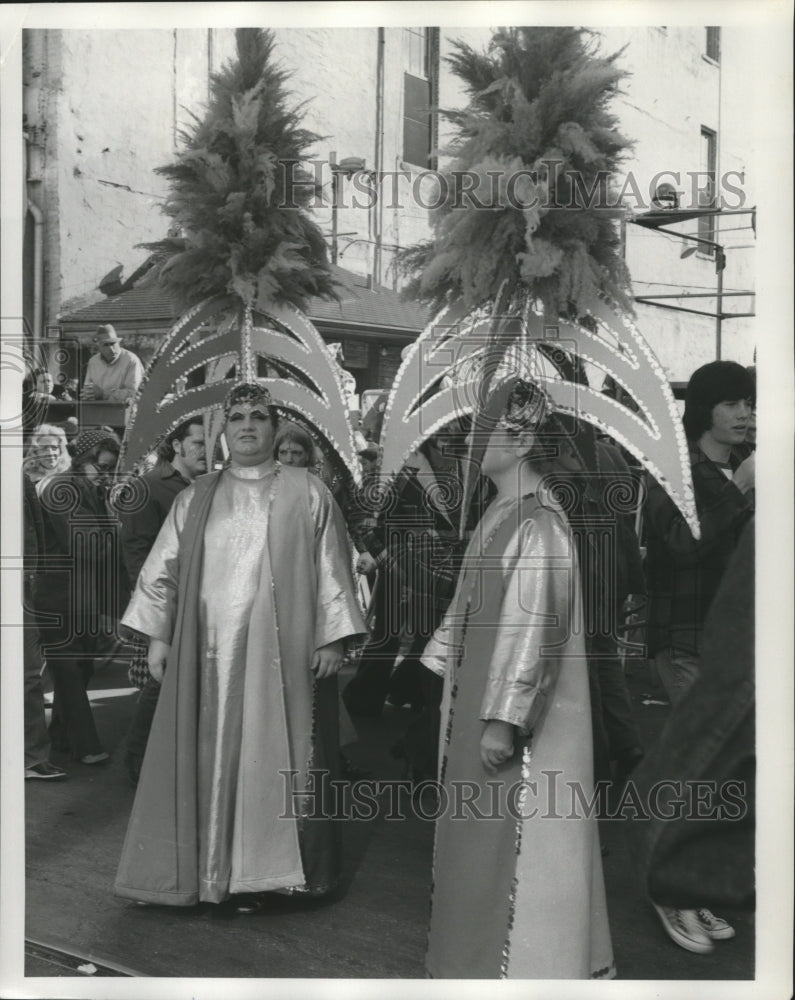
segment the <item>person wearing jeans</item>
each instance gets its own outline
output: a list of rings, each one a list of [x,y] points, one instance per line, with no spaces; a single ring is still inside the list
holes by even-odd
[[[36,564],[43,547],[43,524],[40,506],[34,484],[23,474],[24,546],[25,564],[24,568],[23,647],[24,679],[24,755],[25,779],[48,780],[60,780],[67,776],[65,771],[50,762],[50,741],[46,724],[42,672],[44,664],[41,648],[41,641],[33,609],[35,600]]]
[[[691,471],[701,537],[696,540],[681,515],[659,484],[650,481],[646,504],[647,537],[648,621],[647,632],[648,654],[653,660],[673,707],[680,706],[699,673],[705,619],[743,531],[754,511],[754,455],[745,458],[737,451],[744,443],[755,400],[755,383],[746,369],[732,361],[717,361],[700,367],[691,377],[686,391],[683,423],[690,446]],[[683,909],[655,906],[667,934],[680,946],[698,954],[711,951],[714,941],[735,936],[733,928],[706,909]]]

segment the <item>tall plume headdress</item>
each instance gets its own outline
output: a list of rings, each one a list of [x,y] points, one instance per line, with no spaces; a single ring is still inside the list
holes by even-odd
[[[661,483],[683,514],[694,535],[699,537],[687,446],[676,403],[662,367],[632,321],[629,275],[621,256],[615,217],[598,198],[581,201],[584,190],[606,194],[622,153],[630,144],[619,132],[609,107],[624,74],[614,65],[618,54],[604,58],[596,55],[586,33],[576,28],[518,28],[498,30],[486,55],[459,43],[450,63],[470,94],[470,105],[462,111],[446,113],[459,132],[453,144],[447,198],[433,217],[433,238],[404,255],[404,264],[415,275],[410,290],[440,310],[404,359],[388,401],[383,429],[382,473],[387,479],[396,473],[412,450],[458,416],[471,416],[474,428],[466,471],[465,499],[471,495],[473,470],[477,468],[491,430],[502,416],[518,378],[534,383],[544,394],[562,430],[584,422],[616,439]],[[586,371],[596,368],[624,391],[638,410],[589,386]],[[462,203],[453,178],[456,172],[482,177],[479,202]],[[505,198],[507,185],[520,174],[527,179],[525,199]],[[587,437],[580,456],[589,468]],[[483,206],[483,196],[491,190],[492,202]]]
[[[211,97],[205,116],[182,133],[183,146],[174,163],[158,170],[171,182],[164,210],[182,235],[146,246],[161,258],[160,281],[185,311],[157,349],[131,407],[119,467],[129,472],[184,420],[202,414],[209,460],[223,420],[221,406],[232,385],[256,380],[269,390],[275,405],[317,432],[350,475],[358,482],[359,467],[341,379],[322,337],[301,310],[310,296],[335,296],[324,237],[306,209],[318,192],[312,176],[302,167],[317,136],[301,127],[301,108],[290,108],[284,86],[287,74],[273,64],[273,33],[256,29],[236,30],[237,57],[211,79]]]

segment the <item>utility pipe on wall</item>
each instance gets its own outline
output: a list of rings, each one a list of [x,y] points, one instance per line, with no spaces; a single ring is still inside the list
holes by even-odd
[[[33,292],[33,344],[37,345],[42,336],[43,328],[42,320],[43,306],[43,212],[28,194],[27,207],[33,219],[34,225],[33,247],[34,257]]]
[[[27,209],[32,216],[34,225],[33,240],[33,327],[32,334],[34,347],[39,343],[43,333],[43,233],[44,221],[43,212],[30,193],[31,188],[30,179],[36,179],[36,168],[31,173],[31,149],[32,145],[30,137],[26,132],[24,149],[25,161],[25,168],[24,173],[26,189],[25,189]]]
[[[373,262],[374,280],[378,285],[382,284],[382,249],[383,227],[383,204],[381,188],[384,152],[384,73],[385,29],[381,26],[377,31],[376,111],[376,117],[374,163],[375,181],[377,195],[374,216],[374,251]]]

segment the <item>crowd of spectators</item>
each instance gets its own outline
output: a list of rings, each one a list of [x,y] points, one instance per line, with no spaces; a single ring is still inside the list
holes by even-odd
[[[172,431],[158,450],[153,467],[128,485],[127,502],[118,504],[120,436],[110,427],[80,427],[41,423],[30,432],[24,462],[25,562],[25,777],[51,781],[66,777],[66,768],[50,760],[52,751],[92,767],[109,757],[99,738],[87,689],[95,670],[123,647],[132,660],[131,680],[141,689],[123,748],[130,780],[137,782],[161,685],[147,671],[145,646],[133,636],[118,637],[117,626],[140,571],[176,496],[207,470],[203,419],[194,417]],[[602,439],[596,444],[600,473],[596,494],[583,492],[570,518],[578,550],[585,605],[595,607],[610,627],[600,632],[586,626],[596,776],[624,781],[646,755],[627,692],[616,626],[629,603],[644,600],[648,654],[675,712],[687,706],[691,687],[698,692],[703,661],[714,661],[708,638],[721,633],[720,623],[706,630],[707,616],[728,573],[744,574],[738,585],[749,608],[753,606],[753,572],[748,557],[732,563],[740,539],[752,531],[754,503],[755,373],[732,362],[713,362],[694,373],[687,388],[684,418],[702,538],[696,541],[678,509],[653,479],[646,483],[642,538],[635,531],[642,520],[626,513],[617,518],[610,564],[589,558],[589,529],[605,517],[604,497],[612,480],[637,478],[614,443]],[[380,716],[386,704],[411,706],[415,718],[392,752],[406,761],[407,775],[420,780],[436,775],[441,683],[419,659],[454,593],[467,533],[460,537],[461,490],[446,487],[460,482],[465,426],[440,432],[412,455],[385,497],[367,486],[378,452],[379,408],[376,404],[358,436],[365,483],[357,491],[333,477],[329,481],[357,550],[356,570],[372,586],[371,636],[343,698],[351,716]],[[141,379],[141,363],[122,347],[112,327],[100,327],[96,339],[99,353],[90,361],[80,398],[127,401]],[[692,884],[693,902],[663,895],[654,901],[665,931],[677,944],[694,952],[710,951],[714,940],[733,936],[729,924],[701,906],[698,884]],[[301,424],[281,421],[272,456],[282,464],[308,468],[329,479],[319,441]],[[44,686],[45,664],[53,689],[51,719],[46,725]],[[485,487],[472,506],[470,520],[476,520],[491,499]],[[52,393],[52,383],[35,372],[36,392]],[[654,753],[638,772],[660,760]]]

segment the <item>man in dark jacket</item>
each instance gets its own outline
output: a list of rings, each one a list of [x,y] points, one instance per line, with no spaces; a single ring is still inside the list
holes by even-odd
[[[166,440],[159,453],[160,462],[154,469],[135,481],[135,502],[129,504],[133,509],[121,516],[121,549],[131,591],[133,591],[140,571],[156,539],[176,496],[199,475],[207,472],[203,420],[199,417],[182,423]],[[125,766],[133,783],[137,783],[161,686],[147,671],[126,739]],[[145,660],[147,650],[144,646],[141,659]]]
[[[342,694],[352,716],[380,715],[388,693],[399,704],[409,700],[419,707],[423,698],[421,683],[426,672],[419,662],[419,654],[440,620],[455,589],[461,546],[458,536],[460,477],[457,458],[445,454],[433,438],[413,453],[390,487],[372,529],[360,531],[358,541],[364,549],[356,560],[358,573],[370,573],[377,569],[379,574],[375,592],[375,632],[364,653],[357,672]],[[392,678],[391,669],[403,643],[410,636],[412,644],[408,655]]]

